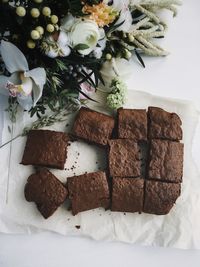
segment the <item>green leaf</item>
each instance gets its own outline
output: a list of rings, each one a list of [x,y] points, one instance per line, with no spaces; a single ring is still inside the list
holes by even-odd
[[[85,44],[80,43],[80,44],[77,45],[73,48],[76,50],[85,50],[89,48],[89,46]]]
[[[142,58],[138,52],[137,49],[134,49],[135,55],[136,55],[138,60],[145,69],[145,65],[144,62]]]

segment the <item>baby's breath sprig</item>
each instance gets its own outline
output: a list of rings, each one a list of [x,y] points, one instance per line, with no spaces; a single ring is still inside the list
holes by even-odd
[[[111,91],[107,97],[107,104],[109,108],[113,109],[117,109],[123,106],[125,102],[126,98],[127,87],[125,83],[118,77],[117,77],[113,79],[110,86]]]

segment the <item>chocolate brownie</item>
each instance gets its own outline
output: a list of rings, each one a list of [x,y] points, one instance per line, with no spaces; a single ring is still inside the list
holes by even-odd
[[[51,172],[46,169],[42,169],[28,178],[27,183],[25,186],[24,192],[26,200],[30,202],[35,202],[39,210],[45,219],[51,216],[54,212],[65,200],[68,194],[66,188]]]
[[[146,140],[147,140],[147,115],[146,110],[140,109],[125,109],[122,108],[118,109],[118,138],[129,139],[133,139],[137,141]]]
[[[67,154],[68,137],[66,133],[46,130],[33,130],[29,132],[24,152],[23,158],[21,163],[24,165],[33,165],[49,167],[53,168],[64,169],[64,165],[66,160]]]
[[[139,148],[137,142],[136,144],[133,140],[125,139],[117,139],[115,140],[110,140],[109,143],[109,168],[110,176],[115,177],[115,176],[120,177],[137,177],[141,175],[141,169],[140,152]]]
[[[163,215],[168,214],[170,210],[171,210],[177,199],[180,195],[181,191],[181,187],[180,183],[175,184],[173,183],[162,182],[156,181],[146,181],[145,188],[144,206],[143,211],[146,213],[154,214],[159,215]]]
[[[102,113],[97,112],[86,108],[81,108],[75,120],[75,122],[73,128],[73,134],[77,137],[83,139],[88,142],[95,143],[103,146],[107,145],[108,141],[111,137],[114,127],[114,119],[111,117]]]
[[[143,205],[144,185],[144,180],[140,178],[123,178],[115,177],[113,178],[112,199],[111,211],[132,212],[137,212],[141,213],[142,211]]]
[[[67,186],[69,194],[69,198],[71,201],[72,207],[72,211],[73,215],[75,215],[80,212],[89,210],[94,209],[100,207],[108,208],[110,200],[109,193],[109,189],[106,175],[105,173],[100,171],[100,172],[85,174],[78,176],[71,177],[67,179]]]
[[[174,182],[179,183],[177,182],[182,182],[183,168],[183,160],[184,146],[182,143],[169,141],[165,140],[153,140],[151,141],[150,150],[150,158],[148,175],[148,179],[157,179],[165,181]]]
[[[182,139],[182,130],[181,128],[182,122],[179,116],[175,113],[170,113],[160,108],[156,107],[149,107],[148,110],[148,114],[149,126],[148,135],[149,139],[160,139],[177,140],[177,141]]]

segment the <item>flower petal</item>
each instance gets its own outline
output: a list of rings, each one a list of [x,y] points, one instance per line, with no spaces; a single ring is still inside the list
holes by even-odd
[[[61,29],[63,31],[70,31],[71,29],[71,28],[77,20],[77,19],[70,14],[68,15],[62,19],[61,24],[60,30]]]
[[[33,106],[35,106],[38,101],[41,97],[42,96],[43,88],[46,82],[46,73],[44,69],[45,68],[36,68],[32,70],[25,73],[24,74],[25,77],[29,77],[33,79],[34,83],[33,84]]]
[[[1,55],[8,71],[11,73],[22,71],[26,71],[29,70],[28,63],[24,55],[23,54],[16,46],[9,42],[3,40],[1,41],[1,45],[0,52],[1,50]]]
[[[19,105],[25,109],[23,110],[25,110],[29,111],[33,106],[33,100],[31,95],[27,96],[20,95],[17,97],[18,103],[21,104]]]
[[[1,95],[8,96],[9,95],[9,91],[6,89],[6,85],[8,81],[8,78],[10,77],[2,76],[4,75],[0,76],[0,98],[1,96]]]

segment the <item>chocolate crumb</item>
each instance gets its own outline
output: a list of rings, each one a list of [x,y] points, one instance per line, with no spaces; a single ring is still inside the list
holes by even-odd
[[[79,225],[74,226],[78,229],[80,229],[82,227]]]

